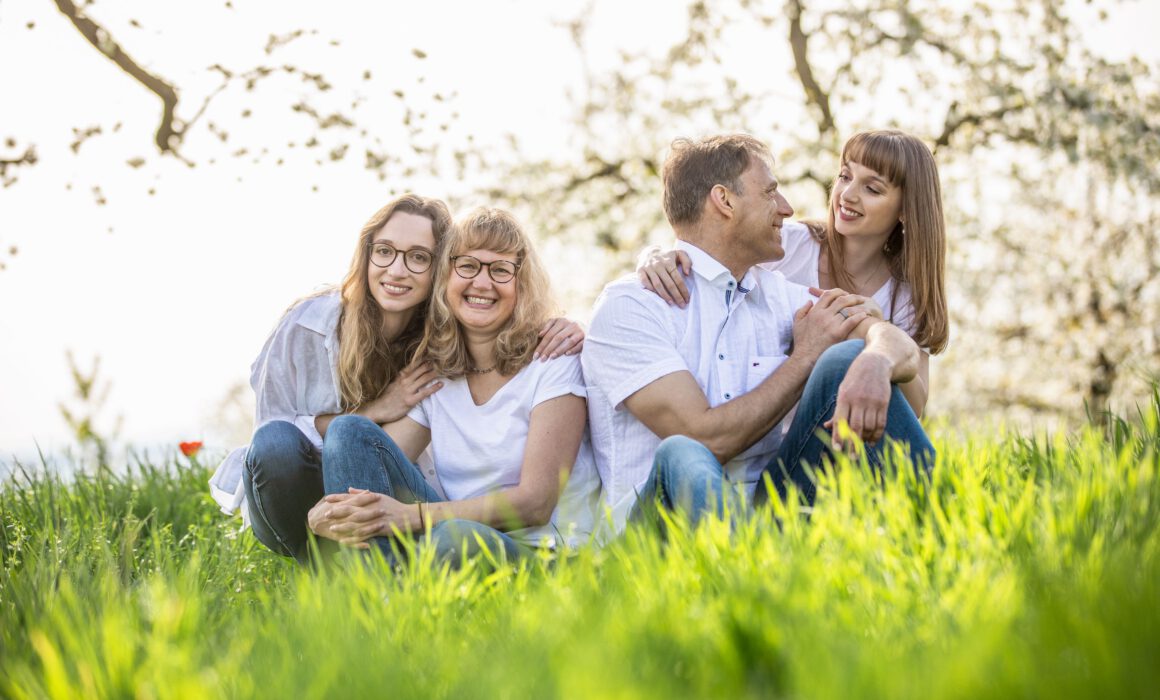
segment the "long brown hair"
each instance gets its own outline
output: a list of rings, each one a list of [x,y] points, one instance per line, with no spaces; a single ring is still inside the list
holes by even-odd
[[[496,339],[496,369],[501,375],[511,376],[530,363],[539,339],[539,332],[554,308],[547,272],[534,249],[530,238],[512,214],[500,209],[480,207],[458,219],[447,235],[435,268],[432,297],[424,336],[416,355],[431,361],[438,375],[451,379],[464,376],[470,361],[461,327],[452,313],[446,297],[449,277],[453,272],[450,257],[472,250],[485,250],[515,256],[518,267],[515,279],[507,284],[516,284],[517,295],[512,317]]]
[[[373,238],[395,213],[403,212],[431,219],[437,252],[451,224],[451,216],[445,202],[412,194],[405,194],[388,203],[373,215],[362,228],[349,270],[340,286],[342,309],[338,327],[339,347],[338,371],[340,402],[344,410],[353,410],[376,398],[408,362],[419,344],[428,306],[425,302],[418,306],[404,331],[398,337],[388,341],[383,335],[383,311],[370,294],[368,276],[369,256]]]
[[[937,354],[946,348],[949,333],[945,289],[945,259],[946,239],[940,182],[936,164],[930,149],[918,138],[897,130],[876,130],[855,134],[845,144],[841,157],[842,166],[852,161],[875,171],[901,189],[900,221],[889,236],[883,250],[895,281],[910,284],[915,326],[914,339],[920,345]],[[846,269],[842,236],[836,233],[834,206],[830,201],[827,227],[823,230],[810,227],[827,252],[831,277],[843,290],[855,287]]]

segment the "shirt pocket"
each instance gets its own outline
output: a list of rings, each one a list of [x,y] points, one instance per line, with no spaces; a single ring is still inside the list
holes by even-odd
[[[755,355],[750,357],[746,367],[746,393],[753,390],[787,360],[787,355],[778,355]]]
[[[779,424],[736,458],[744,462],[755,462],[748,465],[748,471],[752,472],[766,464],[772,457],[782,439],[785,424]],[[764,381],[787,359],[787,355],[756,355],[750,357],[747,366],[747,385],[746,392],[754,390],[760,383]],[[746,475],[746,481],[752,480],[755,476],[751,473]]]

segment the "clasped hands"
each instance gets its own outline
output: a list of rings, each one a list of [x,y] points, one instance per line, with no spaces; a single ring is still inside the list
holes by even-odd
[[[405,504],[389,496],[362,489],[350,488],[346,494],[330,494],[323,497],[308,513],[308,523],[310,530],[318,536],[333,540],[341,544],[368,549],[367,539],[378,536],[393,536],[397,533],[405,534],[419,530],[421,525],[421,516],[418,504]]]

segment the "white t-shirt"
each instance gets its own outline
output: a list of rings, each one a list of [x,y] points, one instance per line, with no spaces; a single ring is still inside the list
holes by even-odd
[[[465,378],[445,382],[444,387],[417,405],[408,416],[431,431],[431,452],[440,481],[449,500],[462,500],[519,484],[532,411],[539,403],[568,394],[586,397],[579,357],[564,356],[547,362],[534,361],[521,370],[482,405],[475,405]],[[573,546],[585,543],[595,524],[600,487],[587,428],[569,478],[548,525],[508,532],[514,539],[532,545],[556,546],[565,542]]]
[[[783,224],[781,233],[785,254],[781,260],[759,264],[762,268],[780,272],[789,281],[809,287],[820,287],[819,266],[821,243],[816,241],[805,224],[794,222]],[[911,288],[908,282],[898,282],[892,277],[871,296],[883,310],[884,318],[900,328],[912,338],[915,333],[914,309],[911,298]],[[899,291],[895,299],[894,288],[897,283]]]
[[[582,355],[588,394],[589,422],[606,505],[612,509],[612,525],[620,530],[651,469],[660,439],[624,407],[624,400],[660,377],[689,370],[713,407],[754,389],[785,361],[792,343],[793,313],[813,298],[805,287],[788,282],[781,273],[753,267],[739,283],[723,265],[693,245],[680,240],[677,247],[688,252],[693,262],[693,273],[687,280],[691,298],[686,308],[669,305],[653,292],[644,290],[635,274],[608,285],[598,300]],[[784,422],[724,466],[728,479],[746,483],[752,491],[765,465],[773,458],[788,423]]]

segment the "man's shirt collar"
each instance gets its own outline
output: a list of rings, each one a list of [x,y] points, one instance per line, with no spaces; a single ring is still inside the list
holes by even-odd
[[[683,250],[689,255],[693,265],[693,273],[706,281],[710,286],[723,291],[732,291],[735,285],[739,293],[745,295],[754,288],[756,281],[751,269],[747,270],[741,281],[737,282],[727,268],[705,251],[684,240],[678,240],[676,246],[678,250]]]

